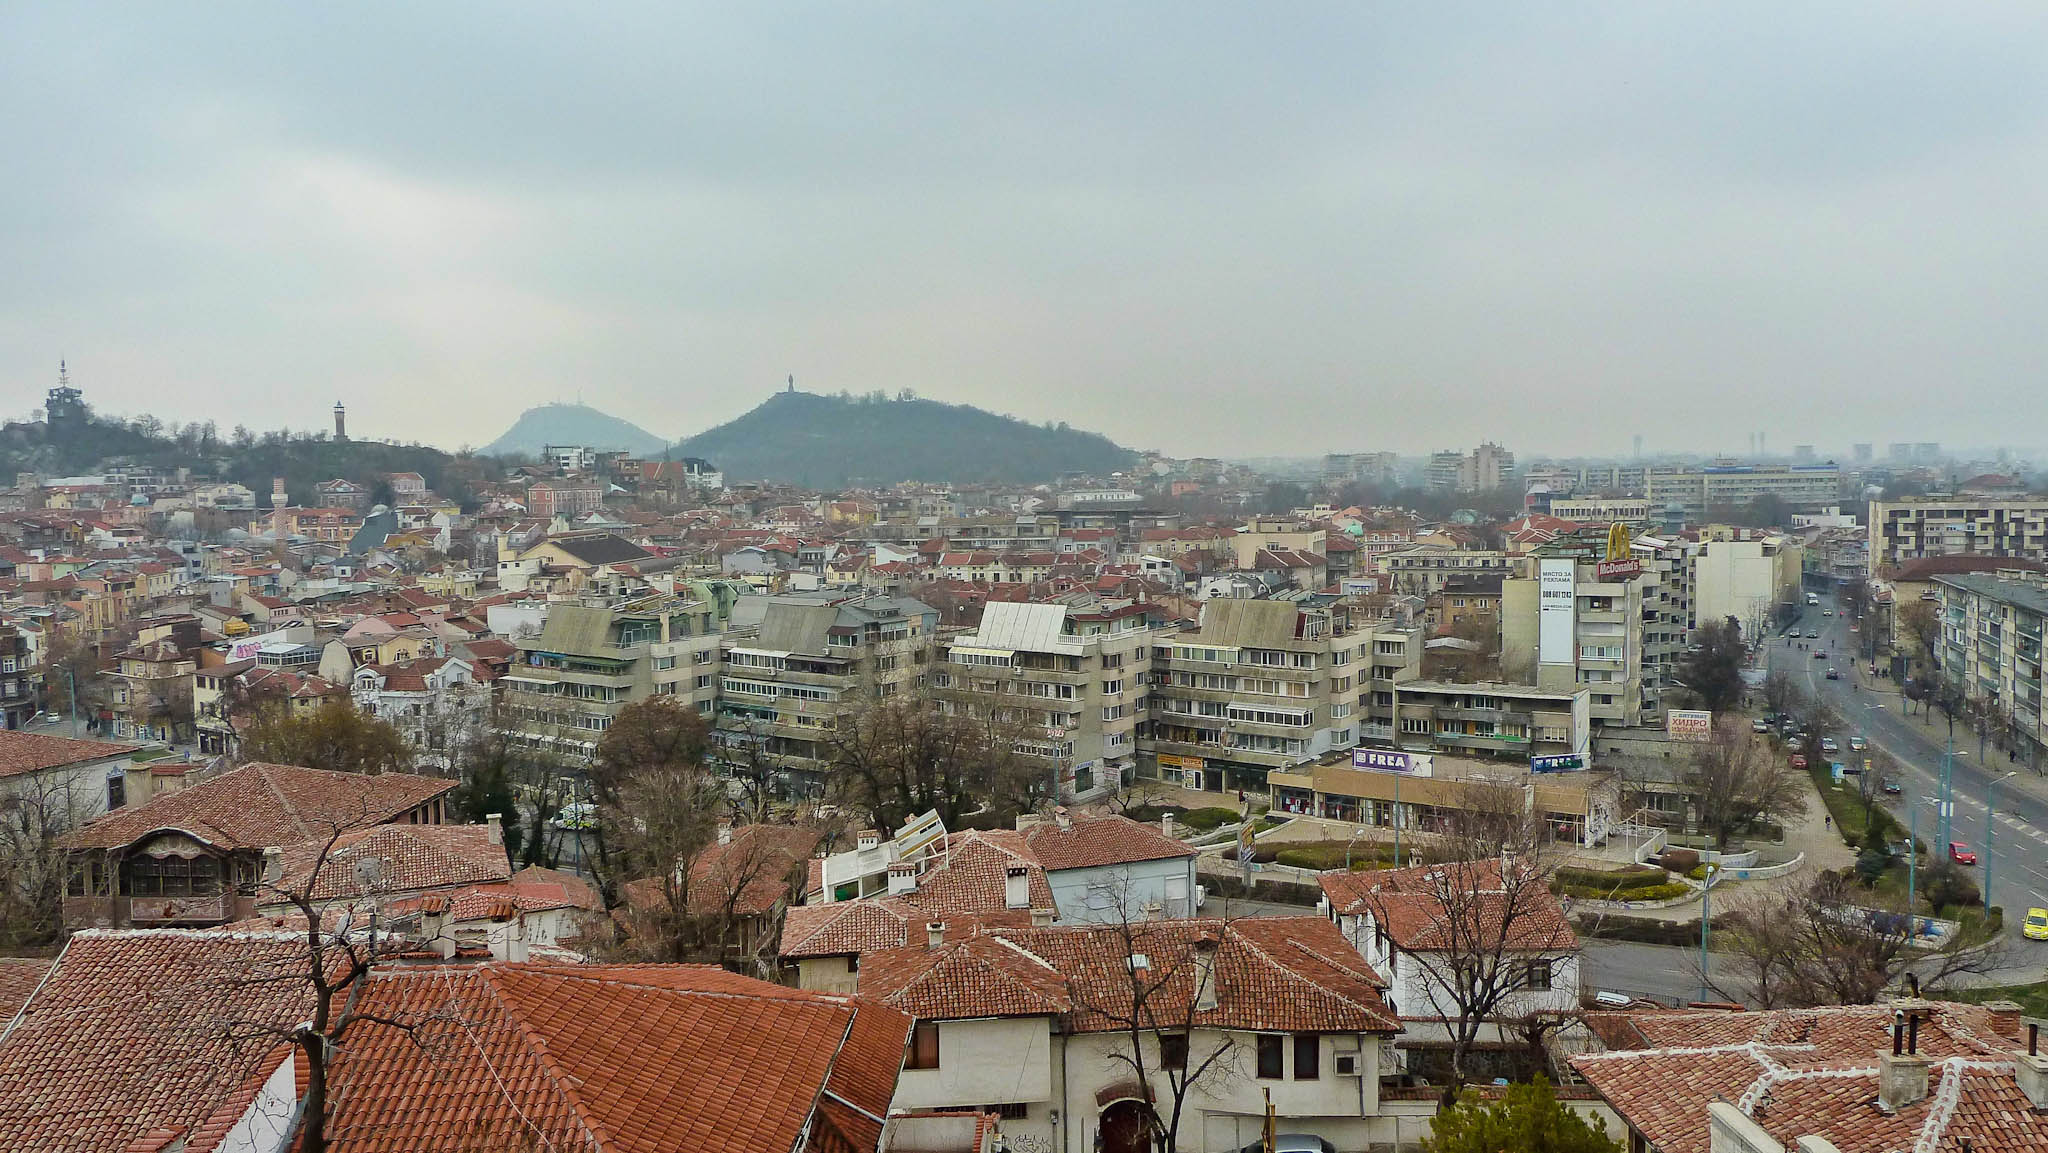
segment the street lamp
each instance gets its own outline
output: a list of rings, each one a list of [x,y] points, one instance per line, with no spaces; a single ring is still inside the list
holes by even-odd
[[[1983,907],[1988,911],[1993,903],[1991,894],[1995,854],[1995,832],[1996,814],[1994,793],[1997,785],[2018,774],[2015,770],[1989,781],[1986,790],[1986,834],[1985,873],[1982,900]]]
[[[75,677],[75,670],[59,664],[55,670],[66,676],[68,684],[70,720],[74,738],[82,736],[79,726]]]
[[[1364,827],[1359,827],[1347,842],[1346,851],[1346,868],[1347,874],[1352,868],[1352,849],[1357,839],[1365,835],[1367,831]]]

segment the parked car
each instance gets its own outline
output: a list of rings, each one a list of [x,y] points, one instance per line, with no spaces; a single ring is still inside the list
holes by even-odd
[[[1950,842],[1948,846],[1948,856],[1952,862],[1963,865],[1974,866],[1978,864],[1978,857],[1964,842]]]
[[[1330,1142],[1315,1135],[1295,1133],[1276,1134],[1272,1148],[1274,1153],[1335,1153],[1335,1146]],[[1244,1146],[1240,1153],[1264,1153],[1266,1146],[1262,1140]]]
[[[2034,907],[2027,911],[2022,928],[2023,934],[2026,938],[2036,940],[2048,940],[2048,908]]]
[[[1762,718],[1758,718],[1752,721],[1752,732],[1761,734],[1771,732],[1771,727],[1769,722]]]
[[[1848,747],[1851,751],[1858,752],[1864,752],[1868,747],[1868,742],[1863,736],[1854,736],[1849,739]]]
[[[1802,754],[1795,754],[1790,757],[1791,767],[1795,769],[1805,769],[1807,766],[1807,758]]]
[[[595,805],[587,802],[578,802],[565,805],[550,823],[557,829],[571,831],[591,830],[597,828],[597,811]]]

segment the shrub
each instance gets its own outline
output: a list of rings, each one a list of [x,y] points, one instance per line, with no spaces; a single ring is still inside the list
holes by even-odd
[[[1177,816],[1177,822],[1185,825],[1197,832],[1208,832],[1227,824],[1240,820],[1240,815],[1236,810],[1225,807],[1212,806],[1180,812]]]
[[[1612,914],[1583,913],[1572,918],[1575,929],[1581,936],[1649,944],[1697,948],[1700,942],[1698,921],[1674,922],[1651,918]],[[1717,933],[1731,923],[1726,915],[1715,918],[1713,926]]]
[[[1608,887],[1593,887],[1574,885],[1561,886],[1563,894],[1577,900],[1660,901],[1680,897],[1693,892],[1692,887],[1679,882],[1672,882],[1617,891]]]
[[[1700,864],[1687,871],[1684,875],[1693,880],[1704,882],[1707,878],[1709,870],[1707,864]]]
[[[1955,906],[1970,907],[1981,903],[1981,893],[1975,881],[1960,867],[1951,862],[1944,862],[1921,871],[1919,879],[1921,891],[1932,906],[1939,909]]]
[[[1620,869],[1602,869],[1568,866],[1557,869],[1556,880],[1561,884],[1600,888],[1628,890],[1666,883],[1669,879],[1665,869],[1634,866]]]

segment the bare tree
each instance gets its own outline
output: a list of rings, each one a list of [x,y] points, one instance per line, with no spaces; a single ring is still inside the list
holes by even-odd
[[[952,828],[970,814],[991,808],[1000,820],[1029,809],[1033,797],[1043,793],[1057,761],[1023,753],[1033,739],[1044,739],[1045,729],[1027,724],[1021,706],[935,699],[926,691],[908,691],[885,697],[863,694],[850,713],[841,715],[827,742],[832,767],[850,803],[866,811],[878,829],[895,829],[912,815],[933,810]]]
[[[93,814],[93,806],[74,793],[70,779],[29,775],[19,779],[0,795],[0,944],[15,946],[43,945],[55,940],[62,927],[62,901],[70,871],[68,855],[59,838]],[[84,895],[82,875],[78,881],[80,895]]]
[[[1803,709],[1806,703],[1806,695],[1795,679],[1784,669],[1775,669],[1768,674],[1762,686],[1765,706],[1768,711],[1779,716],[1795,714]]]
[[[1441,863],[1366,875],[1365,909],[1380,928],[1418,924],[1427,927],[1405,945],[1394,940],[1401,964],[1417,966],[1425,998],[1450,1035],[1450,1074],[1443,1101],[1450,1104],[1471,1077],[1470,1058],[1487,1029],[1529,1014],[1520,997],[1532,991],[1532,973],[1548,974],[1572,954],[1571,934],[1550,885],[1556,861],[1542,854],[1542,825],[1526,812],[1521,788],[1497,785],[1491,795],[1453,817],[1434,847]]]
[[[1092,994],[1092,982],[1075,982],[1069,987],[1077,993],[1076,1010],[1095,1014],[1110,1022],[1121,1038],[1108,1060],[1128,1070],[1135,1085],[1150,1087],[1156,1076],[1166,1084],[1165,1102],[1151,1100],[1148,1091],[1142,1105],[1154,1146],[1163,1152],[1179,1149],[1178,1137],[1191,1093],[1216,1090],[1243,1076],[1242,1049],[1227,1031],[1198,1026],[1200,1014],[1215,1007],[1219,993],[1214,963],[1230,927],[1227,919],[1204,919],[1193,933],[1188,921],[1150,919],[1137,905],[1127,876],[1110,880],[1117,917],[1108,925],[1123,958],[1143,957],[1145,965],[1121,964],[1117,975],[1125,980],[1104,983],[1099,995]]]
[[[1694,800],[1700,831],[1714,840],[1716,848],[1725,851],[1732,836],[1762,820],[1781,821],[1805,811],[1805,785],[1787,762],[1738,722],[1724,721],[1717,725],[1710,741],[1699,747],[1683,779]]]
[[[1716,937],[1735,962],[1722,968],[1722,995],[1739,995],[1761,1009],[1873,1003],[1912,972],[1925,989],[1934,989],[1963,976],[1990,972],[2004,959],[2004,945],[1983,919],[1965,921],[1951,939],[1931,948],[1914,942],[1915,918],[1900,904],[1864,891],[1842,873],[1822,873],[1800,888],[1756,893],[1739,899],[1729,915],[1730,929]]]
[[[1934,601],[1915,599],[1895,607],[1897,637],[1907,645],[1908,666],[1907,673],[1908,677],[1922,677],[1937,664],[1936,653],[1942,627],[1938,607]]]

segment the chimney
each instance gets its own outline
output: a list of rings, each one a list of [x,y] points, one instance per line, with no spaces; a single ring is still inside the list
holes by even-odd
[[[1892,1113],[1925,1099],[1929,1090],[1929,1062],[1917,1053],[1918,1013],[1895,1009],[1892,1052],[1879,1054],[1879,1106],[1885,1113]]]
[[[1218,994],[1215,977],[1215,958],[1220,942],[1210,933],[1206,931],[1193,942],[1191,950],[1196,969],[1196,992],[1195,1009],[1200,1010],[1212,1010],[1218,1006]]]
[[[941,921],[930,921],[926,923],[927,945],[929,949],[937,949],[943,946],[945,937],[945,923]]]
[[[731,845],[733,833],[732,822],[728,819],[720,819],[716,825],[716,836],[718,845]]]
[[[1069,831],[1072,827],[1071,815],[1066,807],[1062,805],[1054,808],[1053,812],[1056,825],[1060,831]]]
[[[494,960],[524,964],[529,958],[524,914],[517,914],[509,920],[492,924],[488,931],[490,950]]]
[[[1176,838],[1175,818],[1173,813],[1169,811],[1161,815],[1161,832],[1168,838]]]
[[[1993,1000],[1981,1003],[1981,1007],[1990,1012],[1996,1024],[1996,1031],[2003,1036],[2012,1036],[2022,1032],[2024,1008],[2018,1003],[2008,1000]]]
[[[880,834],[876,830],[864,829],[857,834],[857,847],[864,850],[878,847],[880,840]]]
[[[283,871],[282,848],[277,846],[270,846],[263,849],[263,883],[273,885],[280,881]]]
[[[1054,909],[1046,907],[1036,907],[1031,910],[1031,922],[1033,927],[1037,928],[1048,927],[1053,924],[1056,914]]]
[[[496,813],[488,813],[485,818],[485,823],[488,831],[487,836],[488,842],[493,845],[502,846],[504,842],[502,823],[502,814]]]
[[[1029,868],[1022,864],[1010,864],[1005,869],[1005,907],[1009,909],[1024,909],[1030,907],[1029,892]]]
[[[910,861],[899,861],[889,864],[887,871],[887,892],[891,895],[904,895],[916,893],[919,887],[917,863]]]
[[[421,934],[423,944],[446,960],[452,959],[456,951],[456,945],[450,925],[450,907],[443,898],[428,898],[421,913]]]

